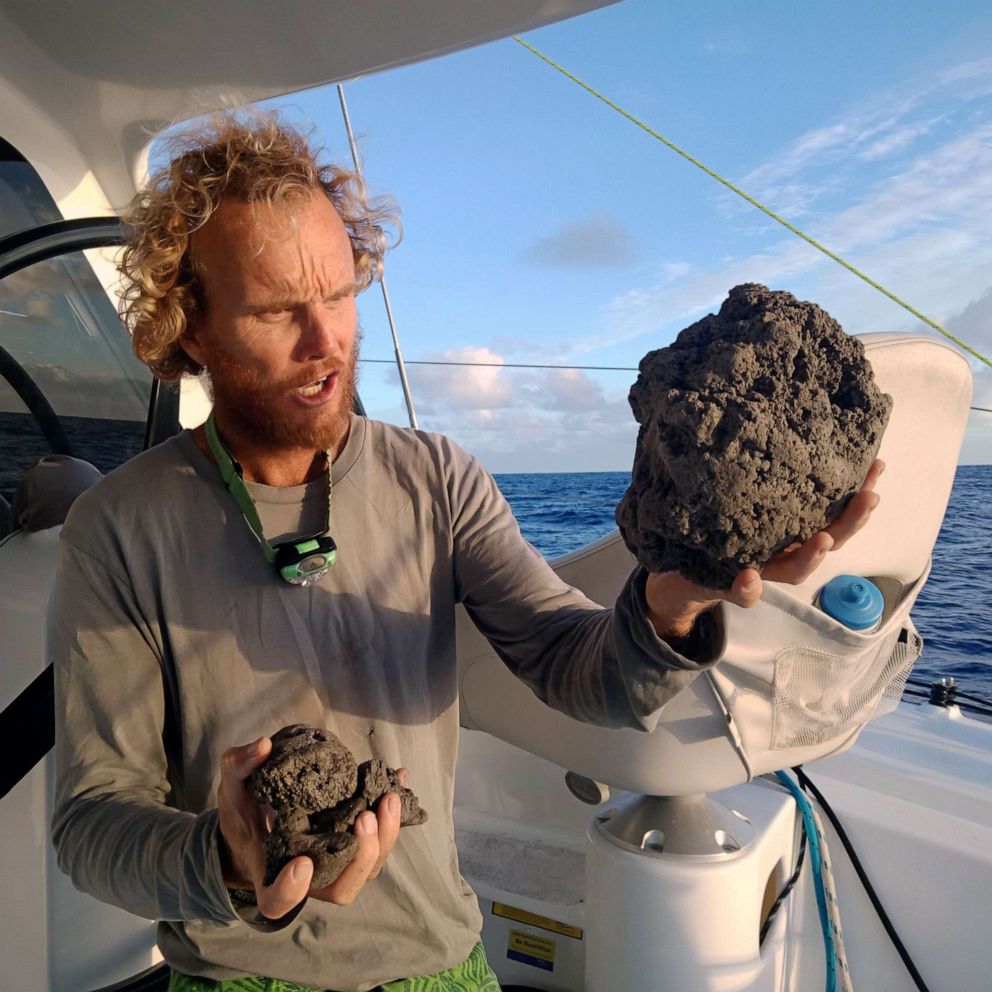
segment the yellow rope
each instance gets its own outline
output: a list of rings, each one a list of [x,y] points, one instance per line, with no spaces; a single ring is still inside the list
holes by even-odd
[[[513,36],[514,40],[546,63],[641,129],[771,218],[902,307],[929,326],[987,365],[992,367],[992,361],[874,280],[838,255],[720,175],[601,93],[580,79],[540,51],[518,36]]]

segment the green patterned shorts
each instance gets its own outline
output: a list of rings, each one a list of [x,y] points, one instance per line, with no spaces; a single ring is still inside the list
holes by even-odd
[[[396,980],[378,987],[379,992],[500,992],[500,986],[487,961],[481,941],[475,947],[466,961],[450,969],[428,976]],[[319,992],[311,988],[283,980],[263,977],[246,977],[221,981],[195,977],[172,971],[169,992]]]

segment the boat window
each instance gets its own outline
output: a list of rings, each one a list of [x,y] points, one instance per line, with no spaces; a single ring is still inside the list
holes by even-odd
[[[12,145],[0,138],[0,238],[17,232],[62,219],[60,212],[35,170]]]
[[[105,473],[142,450],[151,386],[150,374],[131,352],[130,338],[93,267],[104,269],[104,283],[112,279],[112,249],[71,252],[27,267],[0,281],[0,346],[10,357],[0,354],[4,376],[0,378],[0,493],[9,500],[25,469],[53,449],[52,436],[60,430],[70,449],[67,453],[89,461]],[[53,409],[57,423],[46,427],[38,411],[46,403]],[[23,397],[25,392],[45,399],[32,407]]]

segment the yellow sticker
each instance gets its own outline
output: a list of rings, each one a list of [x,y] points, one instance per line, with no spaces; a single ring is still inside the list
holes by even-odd
[[[512,929],[509,934],[507,957],[551,972],[554,968],[555,952],[555,941]]]
[[[579,940],[583,939],[583,929],[556,921],[521,909],[493,901],[492,910],[494,915],[530,925]]]

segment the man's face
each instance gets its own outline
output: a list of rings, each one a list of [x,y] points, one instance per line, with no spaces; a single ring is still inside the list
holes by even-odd
[[[331,447],[345,435],[353,402],[357,353],[355,275],[351,244],[342,221],[326,197],[318,192],[309,199],[284,207],[223,199],[212,217],[192,238],[191,250],[203,283],[206,314],[183,338],[183,347],[192,358],[209,369],[218,416],[269,449]]]

